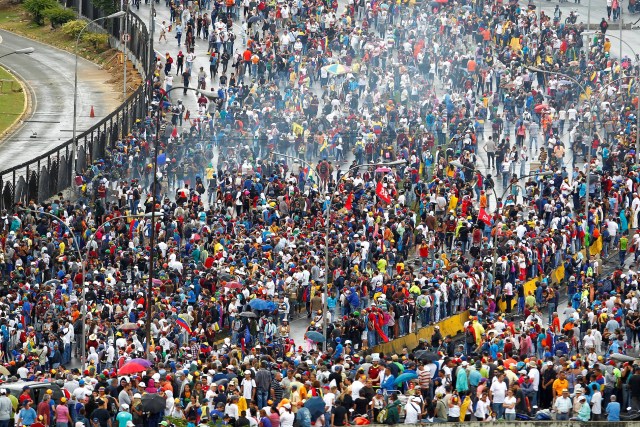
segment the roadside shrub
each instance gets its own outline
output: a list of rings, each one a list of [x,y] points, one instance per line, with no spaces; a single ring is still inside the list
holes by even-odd
[[[86,24],[86,22],[82,20],[77,20],[72,20],[63,24],[62,27],[62,32],[68,36],[76,39]]]
[[[75,19],[77,14],[71,9],[66,9],[59,6],[58,7],[47,9],[42,13],[50,22],[53,29]]]
[[[83,35],[82,39],[86,42],[90,43],[93,45],[94,49],[96,49],[100,46],[105,46],[108,42],[108,36],[107,34],[95,33],[87,33]]]
[[[31,14],[34,21],[37,25],[44,25],[44,13],[47,9],[51,9],[55,8],[59,6],[56,0],[25,0],[23,5],[25,9]]]

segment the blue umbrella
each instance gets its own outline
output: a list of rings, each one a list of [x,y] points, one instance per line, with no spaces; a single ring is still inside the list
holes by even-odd
[[[325,338],[320,332],[316,331],[308,331],[305,335],[305,337],[312,341],[319,343],[321,342],[325,342]]]
[[[308,409],[311,415],[312,423],[316,420],[324,413],[325,405],[323,398],[316,396],[309,399],[304,403],[304,407]]]
[[[405,382],[418,378],[418,375],[415,373],[403,373],[396,378],[394,382],[395,386]]]
[[[249,302],[249,305],[252,309],[257,310],[267,310],[272,311],[276,309],[276,307],[275,303],[261,299],[254,299]]]

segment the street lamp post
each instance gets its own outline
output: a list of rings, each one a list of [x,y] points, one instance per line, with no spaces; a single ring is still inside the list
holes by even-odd
[[[77,35],[74,49],[75,55],[74,82],[73,105],[72,137],[73,140],[72,149],[70,175],[70,185],[73,186],[73,181],[77,166],[76,158],[77,156],[77,103],[78,81],[78,47],[80,39],[85,30],[92,24],[100,21],[119,18],[127,14],[125,11],[120,11],[104,17],[98,18],[89,22],[87,22]]]
[[[163,111],[162,102],[159,102],[156,114],[156,125],[154,143],[153,170],[152,190],[151,195],[154,205],[150,215],[151,221],[150,247],[148,273],[148,278],[146,298],[146,311],[145,334],[146,342],[145,351],[145,355],[148,360],[150,354],[151,332],[151,327],[153,287],[154,260],[155,244],[155,236],[156,232],[155,227],[156,212],[155,205],[158,193],[158,160],[159,136]],[[169,94],[174,90],[179,89],[196,92],[203,95],[209,99],[217,98],[217,94],[213,92],[190,87],[176,86],[165,92],[165,96],[169,99]]]
[[[330,220],[330,214],[332,206],[332,198],[330,198],[326,211],[325,236],[325,270],[323,288],[323,335],[326,339],[328,322],[327,316],[328,306],[327,308],[328,292],[329,262],[329,235],[331,223]],[[407,163],[403,160],[400,160],[386,163],[380,162],[357,165],[348,169],[339,179],[343,179],[349,175],[354,170],[361,168],[367,168],[373,166],[395,166]],[[310,164],[306,161],[290,155],[275,152],[272,154],[303,163],[311,170],[312,168]],[[323,343],[323,351],[326,352],[327,348],[327,339]],[[329,194],[328,189],[324,193],[325,197]]]
[[[635,82],[636,88],[636,94],[638,105],[636,105],[636,131],[635,154],[635,158],[636,164],[640,164],[640,57],[631,45],[621,37],[616,36],[611,34],[607,34],[607,37],[618,39],[621,44],[625,44],[630,50],[633,54],[635,58],[636,62],[635,70],[636,70]],[[595,32],[585,32],[582,34],[588,35],[595,34]],[[621,56],[622,58],[622,48],[620,48]],[[622,20],[620,24],[622,28]]]
[[[586,178],[585,211],[584,225],[585,233],[588,229],[589,205],[589,188],[591,179],[590,174],[592,152],[591,141],[596,123],[593,119],[593,113],[594,109],[590,98],[584,86],[575,78],[569,75],[561,73],[552,72],[535,67],[526,67],[532,71],[547,74],[551,74],[563,77],[571,81],[578,86],[587,99],[590,108],[589,121],[589,137],[587,155],[586,170],[585,174]]]
[[[499,207],[504,207],[504,199],[511,187],[516,184],[522,180],[532,177],[537,176],[548,176],[554,173],[551,171],[538,171],[540,172],[532,173],[519,177],[516,181],[510,182],[508,186],[503,189],[503,193],[498,201]],[[497,266],[498,251],[497,244],[498,233],[496,232],[494,236],[493,247],[493,257],[492,270],[493,280],[495,281]]]
[[[449,162],[449,164],[457,168],[470,170],[472,172],[478,172],[486,181],[486,175],[481,172],[480,170],[473,167],[468,166],[464,164],[458,160],[454,160]],[[497,194],[495,188],[495,184],[492,188],[492,191],[496,200],[496,205],[497,203],[496,209],[499,209],[500,205],[499,206],[500,201],[497,196]]]
[[[20,210],[33,213],[37,215],[44,215],[62,224],[72,237],[74,249],[77,253],[79,261],[81,265],[81,277],[82,281],[80,309],[82,326],[81,333],[81,356],[82,370],[84,371],[86,364],[86,300],[85,301],[86,264],[89,258],[89,249],[88,242],[95,239],[95,233],[109,223],[122,219],[142,217],[147,217],[149,214],[140,214],[117,216],[110,219],[101,224],[97,227],[95,232],[90,235],[87,244],[86,256],[83,255],[73,231],[62,219],[48,212],[42,212],[27,208],[20,208]]]

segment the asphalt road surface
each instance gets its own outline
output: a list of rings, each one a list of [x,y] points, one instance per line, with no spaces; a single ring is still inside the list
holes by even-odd
[[[13,133],[0,143],[0,163],[2,171],[22,163],[50,150],[72,138],[73,102],[75,56],[68,52],[4,31],[0,31],[3,41],[0,47],[0,54],[28,47],[35,47],[35,52],[29,55],[11,55],[1,59],[0,63],[20,77],[26,84],[31,94],[31,110]],[[122,101],[122,95],[114,90],[106,83],[111,77],[109,73],[89,61],[80,58],[78,65],[78,109],[77,124],[78,134],[86,130],[116,109]],[[96,117],[90,118],[90,109],[93,104]]]

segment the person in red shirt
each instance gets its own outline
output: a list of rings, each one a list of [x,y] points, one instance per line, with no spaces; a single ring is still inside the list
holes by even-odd
[[[368,372],[368,376],[372,383],[373,387],[378,387],[380,384],[380,373],[383,369],[379,364],[379,360],[375,359],[373,362],[372,366],[369,368]]]
[[[42,421],[46,426],[50,425],[51,415],[51,408],[50,404],[51,394],[44,394],[43,400],[37,405],[37,409],[38,421],[42,416]]]
[[[30,394],[30,390],[28,386],[23,387],[23,391],[19,397],[18,399],[21,406],[25,403],[24,402],[28,400],[33,401],[33,399]]]
[[[32,423],[30,427],[46,427],[44,423],[43,423],[44,421],[43,416],[38,416],[36,422]]]

